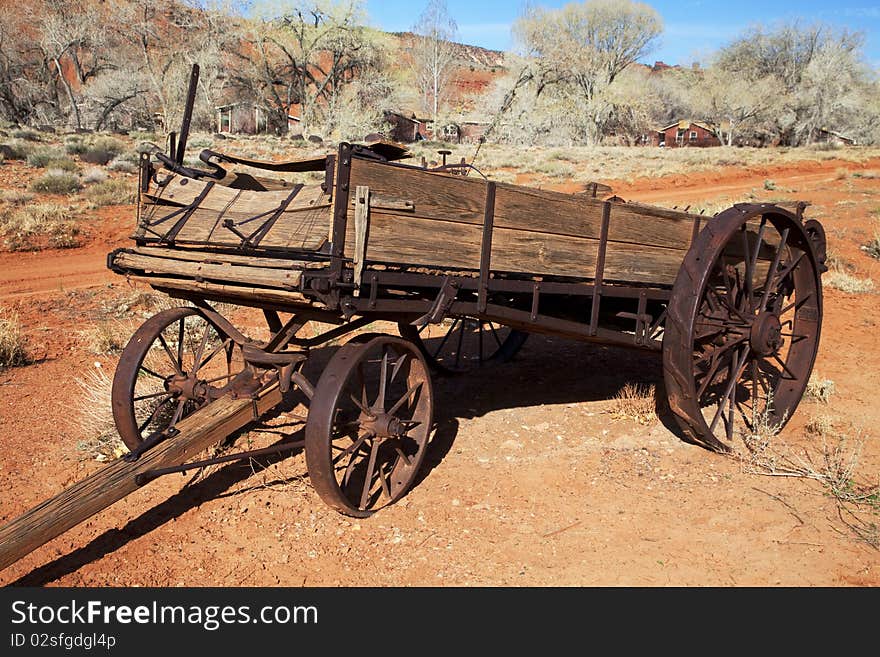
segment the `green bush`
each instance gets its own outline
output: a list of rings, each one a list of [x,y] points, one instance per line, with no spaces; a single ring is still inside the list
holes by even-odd
[[[59,161],[65,159],[65,153],[57,148],[44,147],[35,149],[28,154],[26,160],[30,166],[41,168],[46,168],[51,161]]]
[[[83,188],[79,177],[74,174],[65,171],[53,170],[48,170],[45,174],[31,182],[29,188],[32,192],[51,194],[72,194]]]

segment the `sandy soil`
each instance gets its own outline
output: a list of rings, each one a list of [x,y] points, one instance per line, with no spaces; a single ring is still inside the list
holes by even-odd
[[[324,505],[310,486],[302,453],[266,462],[221,466],[195,477],[171,476],[156,481],[0,572],[0,584],[83,586],[182,585],[404,586],[501,585],[529,586],[640,585],[874,586],[880,584],[880,552],[852,528],[877,526],[877,511],[843,508],[818,480],[767,475],[747,459],[716,455],[678,440],[668,416],[646,424],[611,414],[613,395],[628,382],[661,384],[659,360],[640,353],[532,336],[512,362],[437,381],[437,427],[420,481],[401,502],[364,521],[342,517]],[[143,318],[143,310],[130,302],[139,292],[104,268],[106,251],[124,245],[133,223],[132,208],[102,210],[94,220],[89,244],[76,250],[0,255],[0,303],[20,313],[36,363],[0,373],[0,520],[7,521],[101,466],[78,448],[76,379],[97,365],[112,373],[116,356],[90,354],[87,330],[108,321],[129,334]],[[671,206],[731,203],[748,198],[810,200],[807,216],[823,220],[832,252],[855,274],[880,284],[880,263],[858,249],[878,228],[880,181],[868,173],[880,169],[880,161],[858,164],[831,161],[773,170],[720,169],[708,174],[611,184],[623,198]],[[827,403],[806,399],[777,441],[780,449],[809,455],[821,471],[823,444],[804,430],[810,420],[827,416],[847,437],[856,479],[878,483],[880,408],[873,401],[880,356],[877,292],[853,295],[826,288],[823,334],[815,372],[835,383],[835,393]]]

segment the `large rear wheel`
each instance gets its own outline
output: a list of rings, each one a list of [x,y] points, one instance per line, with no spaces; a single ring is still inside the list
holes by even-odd
[[[663,347],[664,376],[670,407],[687,439],[717,451],[728,451],[738,434],[780,430],[791,418],[806,388],[818,348],[822,314],[820,267],[811,239],[796,216],[774,205],[737,205],[712,219],[689,250],[675,281],[666,320]]]

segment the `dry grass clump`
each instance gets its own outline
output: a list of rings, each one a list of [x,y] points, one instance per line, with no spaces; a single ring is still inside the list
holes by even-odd
[[[858,538],[876,549],[880,549],[880,482],[865,481],[857,472],[863,444],[861,432],[853,427],[842,431],[833,417],[825,415],[811,417],[805,426],[805,435],[811,440],[805,447],[793,447],[780,438],[778,426],[760,426],[742,436],[747,452],[740,456],[746,471],[756,475],[801,478],[819,482],[835,501],[840,519]]]
[[[71,208],[54,204],[49,203],[23,206],[0,215],[0,233],[3,237],[6,248],[11,251],[24,251],[39,250],[47,246],[51,248],[71,248],[81,245],[80,229],[75,221]]]
[[[611,408],[607,411],[614,419],[628,419],[647,426],[657,420],[656,386],[627,382],[614,396],[611,401]]]
[[[835,384],[833,380],[825,379],[813,374],[809,380],[805,392],[805,398],[817,401],[823,403],[827,403],[835,391]]]
[[[5,190],[0,198],[4,202],[14,206],[24,205],[30,203],[34,198],[33,194],[19,190]]]
[[[64,150],[53,147],[42,147],[33,150],[26,157],[27,164],[33,167],[42,168],[46,168],[50,162],[66,160]],[[67,160],[75,167],[76,165],[71,160]]]
[[[122,205],[135,203],[136,197],[136,190],[135,185],[125,180],[113,179],[109,179],[94,184],[85,190],[84,195],[92,204],[99,207],[111,205]]]
[[[77,448],[89,457],[99,461],[111,460],[124,454],[128,451],[118,435],[112,413],[111,401],[112,379],[100,367],[87,372],[84,377],[75,379],[78,391],[75,407],[75,418],[82,439],[77,443]]]
[[[82,177],[82,182],[89,185],[106,181],[108,177],[106,171],[99,167],[92,167],[85,172]]]
[[[9,367],[14,367],[29,364],[30,358],[27,352],[18,314],[11,310],[0,308],[0,370]]]
[[[112,324],[108,321],[102,320],[93,328],[83,331],[82,334],[85,338],[91,353],[102,355],[114,354],[122,351],[128,339],[128,330],[123,331],[118,325]]]
[[[32,181],[29,187],[30,191],[39,193],[54,194],[63,194],[67,195],[72,194],[78,191],[82,188],[82,184],[78,176],[70,172],[54,169],[50,169],[40,177]]]
[[[822,278],[823,285],[835,289],[851,294],[860,294],[870,292],[874,290],[874,285],[873,280],[865,278],[860,278],[839,270],[831,269]]]

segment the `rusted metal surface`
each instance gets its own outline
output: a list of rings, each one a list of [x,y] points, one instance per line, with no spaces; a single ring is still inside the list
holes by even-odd
[[[309,412],[305,435],[306,459],[312,485],[327,504],[348,516],[365,517],[400,498],[414,482],[425,453],[433,421],[433,389],[427,363],[413,343],[401,338],[384,335],[366,335],[349,342],[337,351],[319,379]]]
[[[819,263],[809,234],[796,215],[775,206],[754,204],[734,206],[711,220],[684,261],[673,290],[666,320],[663,350],[664,373],[669,404],[687,438],[716,451],[727,451],[740,432],[756,432],[768,427],[778,430],[791,418],[805,390],[818,348],[822,314],[822,294]]]

